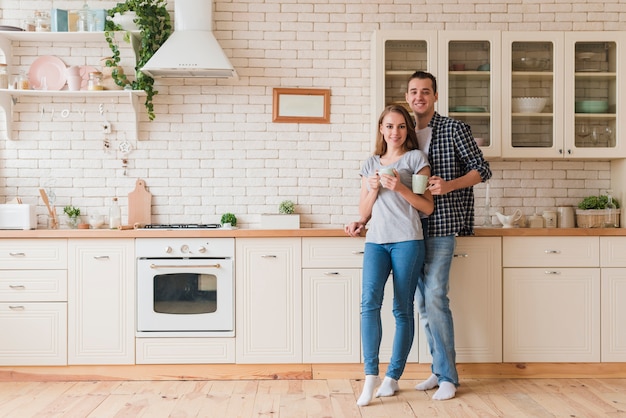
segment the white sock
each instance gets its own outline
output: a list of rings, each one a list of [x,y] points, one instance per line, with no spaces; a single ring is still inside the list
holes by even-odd
[[[393,396],[399,389],[398,381],[390,377],[386,376],[383,381],[376,394],[376,397],[384,397]]]
[[[362,392],[357,401],[357,406],[364,406],[368,405],[372,398],[375,389],[380,383],[380,378],[376,375],[366,375],[365,382],[363,387]]]
[[[445,381],[440,384],[438,389],[433,396],[432,399],[437,400],[447,400],[455,397],[456,390],[456,386],[450,382]]]
[[[416,391],[417,390],[429,390],[434,388],[439,385],[438,384],[438,379],[436,375],[432,374],[427,379],[420,383],[415,386]]]

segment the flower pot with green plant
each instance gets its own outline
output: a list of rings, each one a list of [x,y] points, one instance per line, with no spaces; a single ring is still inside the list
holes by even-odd
[[[615,219],[615,226],[619,226],[620,222],[620,203],[614,198],[609,199],[610,192],[606,195],[594,196],[585,197],[577,206],[576,213],[576,223],[578,227],[587,228],[597,228],[605,226],[606,220],[613,211],[612,215]],[[610,207],[609,201],[611,201],[614,207]]]
[[[105,66],[114,68],[111,72],[111,76],[117,85],[122,87],[129,86],[134,90],[144,90],[146,94],[145,106],[150,120],[155,118],[153,98],[159,92],[154,87],[154,79],[139,71],[148,61],[172,33],[172,27],[170,15],[166,8],[167,0],[126,0],[107,10],[107,14],[110,19],[106,19],[104,36],[112,52],[112,56],[106,60]],[[132,44],[135,51],[136,63],[135,68],[135,80],[130,81],[125,74],[117,69],[120,65],[120,51],[115,38],[115,32],[124,30],[121,25],[116,23],[112,20],[117,15],[122,15],[127,12],[133,12],[137,15],[133,20],[139,30],[139,37],[128,31],[124,35],[124,41]]]
[[[81,212],[79,208],[69,205],[64,207],[63,211],[65,215],[67,215],[68,219],[67,223],[70,228],[77,228],[77,227],[80,222],[80,214]]]
[[[284,200],[279,205],[278,210],[278,214],[261,214],[261,227],[265,229],[300,229],[300,215],[295,213],[295,203],[290,200]]]
[[[232,213],[224,213],[221,217],[221,221],[222,227],[227,228],[236,227],[237,223],[237,219],[235,215]]]

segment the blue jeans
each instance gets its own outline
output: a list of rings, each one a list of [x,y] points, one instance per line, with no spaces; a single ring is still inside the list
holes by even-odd
[[[445,381],[450,382],[458,386],[458,374],[456,368],[456,357],[452,314],[449,308],[449,274],[455,248],[456,240],[454,235],[439,237],[429,237],[425,239],[426,253],[424,267],[424,274],[420,277],[416,294],[416,300],[421,323],[424,329],[433,360],[431,368],[433,373],[437,376],[439,382]]]
[[[361,310],[361,329],[365,371],[365,375],[379,375],[379,353],[382,335],[381,317],[380,312],[383,300],[385,283],[393,270],[393,287],[394,291],[393,308],[393,314],[395,318],[395,330],[391,360],[385,375],[397,380],[402,376],[413,341],[415,332],[414,311],[414,301],[417,283],[423,267],[424,257],[424,241],[420,240],[383,244],[365,243],[363,270]]]

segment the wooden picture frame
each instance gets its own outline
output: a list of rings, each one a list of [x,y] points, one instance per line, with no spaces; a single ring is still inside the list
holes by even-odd
[[[282,123],[330,123],[330,89],[278,88],[273,88],[273,122]]]

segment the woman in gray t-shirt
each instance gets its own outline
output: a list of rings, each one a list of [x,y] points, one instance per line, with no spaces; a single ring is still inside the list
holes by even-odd
[[[375,389],[380,384],[376,396],[393,396],[398,389],[398,381],[404,370],[415,332],[413,300],[424,259],[424,245],[419,212],[429,215],[433,209],[433,199],[428,189],[421,195],[412,192],[412,175],[417,173],[430,176],[430,169],[426,155],[419,149],[413,121],[405,108],[397,105],[386,106],[379,119],[379,128],[374,155],[366,160],[360,173],[362,178],[359,208],[360,220],[346,226],[347,235],[358,236],[368,222],[363,267],[361,313],[361,327],[365,374],[366,376],[363,390],[357,402],[359,406],[369,405]],[[386,281],[393,270],[393,312],[395,319],[395,331],[392,354],[384,380],[380,383],[379,372],[379,354],[382,332],[380,312]]]

